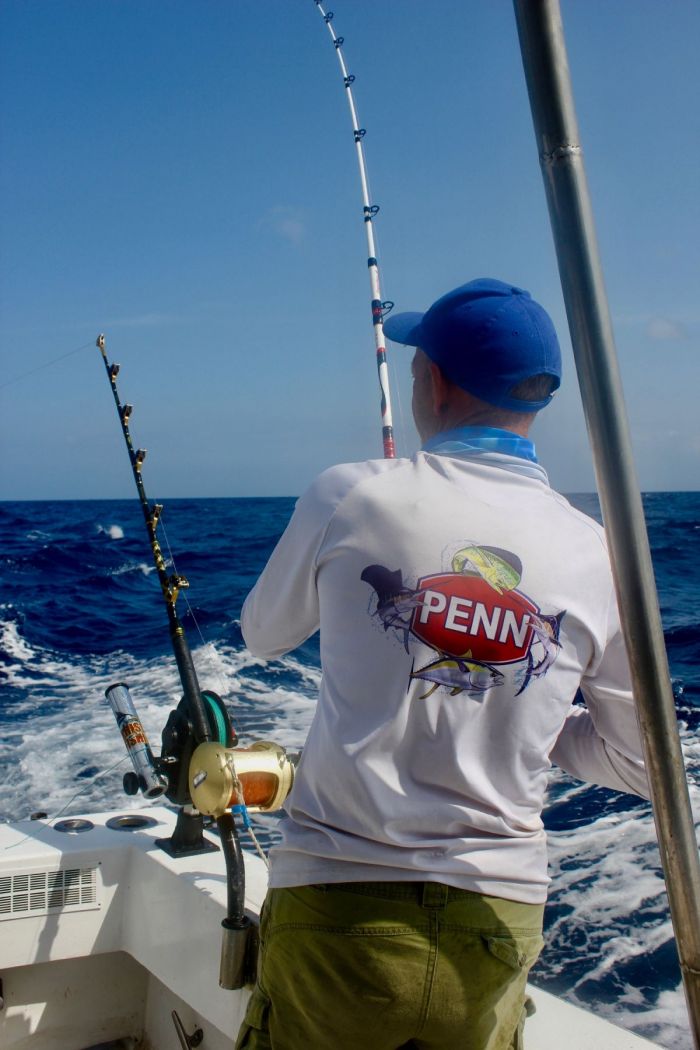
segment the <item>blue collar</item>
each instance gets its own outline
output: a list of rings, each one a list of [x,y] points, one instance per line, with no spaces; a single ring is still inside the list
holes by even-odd
[[[533,463],[538,463],[534,444],[529,439],[509,431],[487,426],[462,426],[437,434],[424,443],[421,450],[432,453],[465,458],[478,453],[494,452],[523,459]]]

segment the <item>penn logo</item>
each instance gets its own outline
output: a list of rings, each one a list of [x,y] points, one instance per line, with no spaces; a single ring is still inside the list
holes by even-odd
[[[516,662],[526,658],[533,640],[533,622],[538,623],[539,609],[531,600],[515,589],[499,592],[484,578],[451,573],[443,573],[422,578],[417,582],[422,601],[413,609],[410,630],[419,639],[438,651],[449,656],[461,658],[468,655],[486,664],[499,664]]]
[[[367,565],[361,574],[361,579],[371,585],[377,596],[373,614],[387,632],[394,632],[401,640],[407,654],[411,654],[412,639],[418,639],[434,651],[435,658],[426,663],[413,661],[408,683],[419,682],[424,690],[417,698],[426,700],[439,689],[448,690],[451,697],[463,694],[480,701],[505,684],[507,679],[497,665],[517,664],[511,677],[515,697],[522,695],[532,682],[545,675],[556,659],[561,646],[559,635],[565,611],[543,614],[538,605],[517,589],[522,577],[522,563],[515,553],[494,546],[468,543],[451,556],[451,571],[421,577],[415,587],[404,581],[402,571],[377,564]]]

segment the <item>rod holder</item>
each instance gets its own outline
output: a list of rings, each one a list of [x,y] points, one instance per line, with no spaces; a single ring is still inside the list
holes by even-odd
[[[166,839],[162,838],[156,839],[156,845],[172,857],[195,856],[219,850],[219,847],[204,836],[204,820],[202,814],[192,807],[184,806],[179,809],[175,828],[171,837]]]
[[[236,990],[254,983],[256,978],[257,954],[259,940],[257,928],[245,915],[242,920],[236,922],[225,918],[222,923],[222,934],[219,981],[220,987],[227,990]]]

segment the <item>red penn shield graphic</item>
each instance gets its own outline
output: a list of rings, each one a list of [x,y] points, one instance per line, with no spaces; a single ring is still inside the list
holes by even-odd
[[[469,652],[473,660],[489,664],[500,664],[516,662],[525,658],[532,642],[532,618],[541,612],[531,600],[517,590],[498,592],[490,584],[480,577],[454,573],[446,573],[424,577],[418,581],[418,589],[421,593],[421,604],[413,611],[410,631],[423,642],[442,653],[454,657],[466,657]]]

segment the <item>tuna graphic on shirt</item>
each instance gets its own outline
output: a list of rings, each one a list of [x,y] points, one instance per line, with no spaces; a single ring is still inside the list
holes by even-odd
[[[377,564],[365,567],[360,577],[376,591],[376,607],[371,615],[378,617],[385,631],[396,631],[408,653],[410,640],[416,639],[435,651],[435,659],[411,671],[410,679],[426,682],[428,687],[420,699],[425,699],[439,688],[447,688],[452,696],[463,693],[481,700],[488,691],[503,684],[505,677],[501,667],[515,664],[516,695],[522,695],[533,680],[545,675],[554,662],[561,647],[559,635],[565,610],[552,615],[544,614],[532,599],[517,589],[522,577],[522,563],[515,553],[491,546],[469,544],[457,551],[451,559],[450,571],[421,577],[414,588],[407,584],[400,569],[392,570]]]

